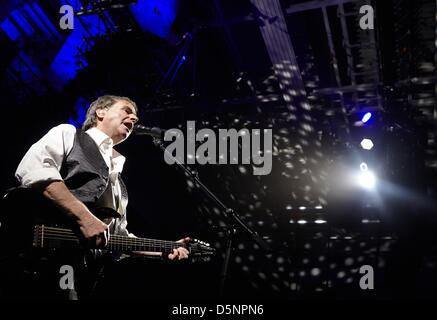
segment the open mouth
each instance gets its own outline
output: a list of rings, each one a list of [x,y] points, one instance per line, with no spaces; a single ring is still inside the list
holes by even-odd
[[[129,132],[131,132],[133,128],[133,123],[127,122],[122,124],[127,128]]]

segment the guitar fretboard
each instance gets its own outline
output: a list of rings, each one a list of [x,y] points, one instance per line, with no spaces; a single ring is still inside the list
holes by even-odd
[[[110,235],[110,238],[106,248],[115,251],[139,251],[162,252],[169,252],[179,247],[184,247],[191,252],[191,248],[187,244],[171,241],[142,238],[140,238],[116,235]],[[51,248],[65,246],[66,243],[73,245],[79,245],[79,239],[71,229],[60,228],[43,225],[36,225],[34,231],[34,237],[33,246],[43,248]]]

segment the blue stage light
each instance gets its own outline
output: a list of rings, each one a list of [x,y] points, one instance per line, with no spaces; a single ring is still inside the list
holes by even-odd
[[[372,117],[372,113],[371,112],[367,112],[367,114],[366,112],[362,118],[362,122],[364,123],[367,123],[371,118]]]
[[[135,4],[131,4],[130,9],[137,21],[141,29],[156,35],[162,38],[167,39],[172,38],[171,28],[176,17],[178,1],[176,0],[140,0]]]
[[[19,38],[21,34],[20,32],[8,18],[6,18],[1,24],[0,26],[10,39],[14,41],[18,39]]]

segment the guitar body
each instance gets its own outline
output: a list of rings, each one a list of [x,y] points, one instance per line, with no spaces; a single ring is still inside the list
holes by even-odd
[[[49,247],[35,243],[35,238],[36,226],[45,226],[65,228],[70,230],[79,235],[79,231],[66,215],[59,210],[52,202],[36,191],[30,188],[19,188],[10,190],[4,197],[2,201],[2,211],[0,217],[0,255],[11,254],[21,254],[28,253],[38,248],[48,250],[61,247],[64,249],[78,247],[76,243],[65,242]],[[109,208],[90,208],[97,217],[102,220],[112,217],[117,217],[119,213]]]
[[[68,299],[69,290],[61,290],[59,283],[61,266],[72,266],[76,277],[81,278],[78,291],[89,292],[92,285],[91,279],[96,276],[103,262],[92,258],[94,253],[89,250],[84,250],[80,246],[59,248],[35,246],[35,225],[59,226],[74,228],[66,216],[60,212],[50,201],[30,188],[17,188],[8,192],[1,201],[0,226],[0,268],[2,272],[0,276],[0,292],[4,292],[6,299]]]
[[[5,195],[2,201],[2,212],[0,218],[0,245],[2,254],[19,254],[28,253],[33,247],[33,231],[34,225],[41,223],[56,224],[64,222],[61,215],[57,221],[55,211],[49,202],[35,192],[27,188],[18,188],[10,191]]]

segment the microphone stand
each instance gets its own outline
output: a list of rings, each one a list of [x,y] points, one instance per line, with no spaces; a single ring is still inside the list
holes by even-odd
[[[234,226],[239,226],[243,231],[247,232],[260,247],[267,251],[271,251],[270,246],[253,230],[243,222],[239,216],[233,209],[228,207],[210,190],[200,181],[197,171],[191,169],[176,158],[167,150],[161,138],[155,135],[153,137],[154,145],[158,147],[182,169],[192,181],[194,181],[207,196],[216,203],[230,220],[234,221],[234,225],[227,226],[225,234],[227,238],[226,243],[226,249],[220,276],[219,298],[222,299],[224,294],[225,283],[229,273],[229,265],[234,241],[238,232],[237,228]]]

